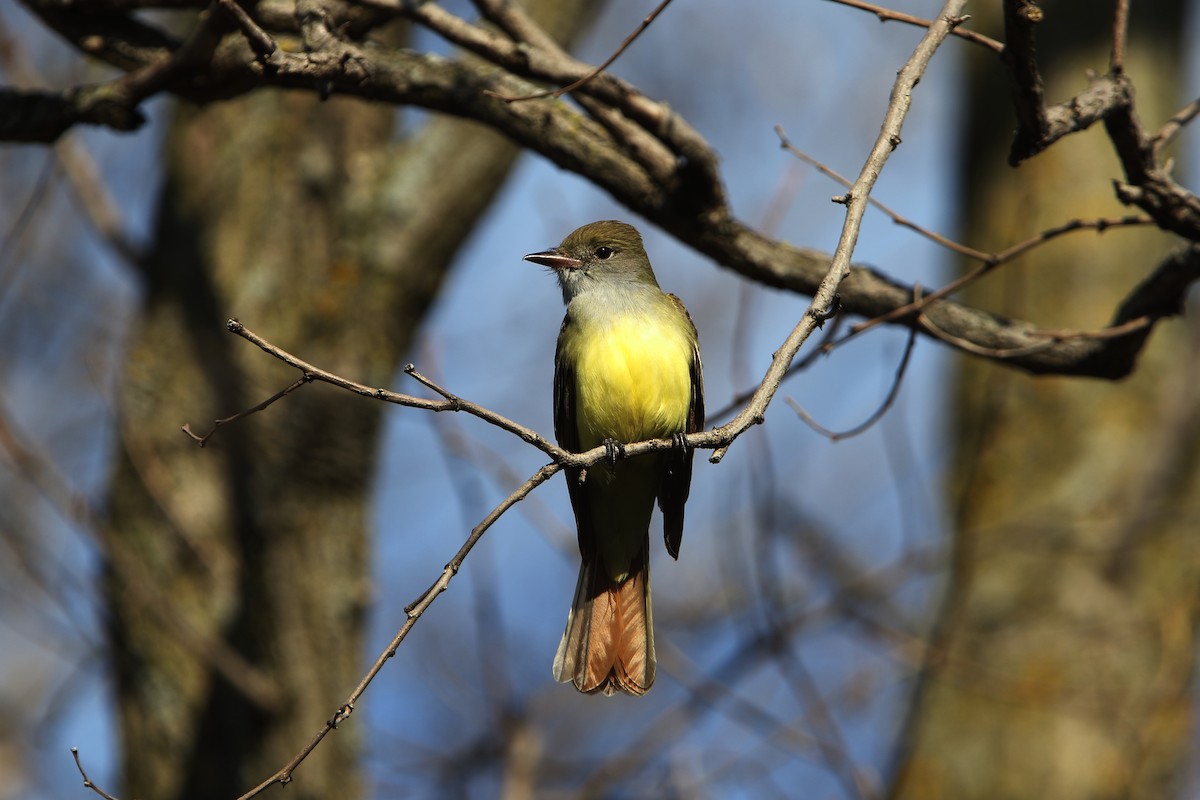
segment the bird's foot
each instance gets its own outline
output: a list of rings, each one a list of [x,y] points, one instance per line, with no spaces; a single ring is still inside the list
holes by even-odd
[[[673,434],[671,438],[673,447],[686,453],[689,448],[686,437],[688,435],[684,432],[678,432]]]
[[[611,438],[606,438],[603,443],[606,451],[606,459],[611,467],[615,467],[617,462],[625,457],[625,448],[623,444],[615,439]]]

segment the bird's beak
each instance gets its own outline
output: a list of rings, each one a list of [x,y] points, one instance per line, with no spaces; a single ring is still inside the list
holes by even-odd
[[[522,259],[557,270],[581,268],[582,261],[563,254],[558,248],[526,255]]]

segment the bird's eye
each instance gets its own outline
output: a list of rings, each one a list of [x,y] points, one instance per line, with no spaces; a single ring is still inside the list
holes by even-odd
[[[614,254],[614,250],[612,248],[605,246],[600,246],[595,249],[594,254],[599,260],[606,260]]]

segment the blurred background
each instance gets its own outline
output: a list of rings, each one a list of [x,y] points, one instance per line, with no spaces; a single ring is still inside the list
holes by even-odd
[[[538,451],[472,417],[389,407],[317,384],[220,431],[203,450],[181,433],[256,404],[295,379],[295,373],[222,329],[230,316],[305,360],[360,382],[423,394],[399,369],[408,362],[455,393],[551,436],[552,355],[563,306],[554,276],[520,259],[593,219],[622,218],[641,228],[661,286],[684,299],[700,331],[710,414],[755,386],[809,298],[757,286],[634,216],[593,185],[473,125],[414,110],[269,90],[201,109],[161,97],[145,105],[151,123],[133,135],[79,127],[54,146],[8,145],[0,154],[0,708],[0,798],[56,798],[84,793],[68,748],[77,746],[92,780],[123,798],[235,797],[276,771],[329,718],[483,515],[546,461]],[[836,431],[865,421],[889,395],[908,335],[885,326],[832,351],[783,385],[763,425],[746,433],[716,467],[698,453],[686,534],[677,564],[651,538],[659,680],[644,699],[585,697],[549,678],[579,566],[571,513],[561,478],[539,489],[495,524],[340,728],[297,770],[289,797],[1186,797],[1200,793],[1192,719],[1198,575],[1200,343],[1192,291],[1189,317],[1162,323],[1131,379],[1032,378],[919,339],[893,405],[865,434],[833,443],[803,424],[787,398]],[[691,122],[717,151],[735,215],[773,236],[831,252],[843,224],[842,188],[782,150],[772,126],[825,165],[854,177],[876,135],[895,76],[923,32],[830,2],[692,3],[670,6],[611,69]],[[918,224],[994,252],[1070,219],[1127,214],[1111,195],[1119,169],[1101,129],[1074,137],[1014,171],[1004,163],[1013,120],[997,56],[953,39],[935,57],[874,196]],[[974,286],[965,301],[1050,328],[1099,329],[1122,298],[1177,241],[1155,229],[1065,236]],[[1129,62],[1145,124],[1152,130],[1200,90],[1195,3],[1134,4]],[[20,5],[0,6],[4,85],[55,88],[106,79],[114,70],[84,59]],[[1065,99],[1106,68],[1111,14],[1087,3],[1054,3],[1042,42],[1050,103]],[[871,210],[854,256],[898,281],[936,288],[969,264]],[[597,9],[538,10],[580,58],[599,64],[653,7],[614,0]],[[454,51],[426,29],[384,31],[417,50]],[[970,27],[1003,39],[996,3],[978,4]],[[1185,130],[1175,177],[1186,184],[1197,138]],[[930,17],[941,3],[896,0],[891,8]],[[185,11],[151,18],[183,26]]]

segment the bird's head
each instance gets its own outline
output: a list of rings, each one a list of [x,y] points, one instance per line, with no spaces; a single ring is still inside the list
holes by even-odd
[[[570,233],[558,247],[524,256],[524,260],[542,265],[554,270],[563,289],[565,300],[569,303],[575,296],[599,287],[613,287],[628,284],[658,286],[654,276],[639,233],[633,226],[614,220],[592,222]]]

